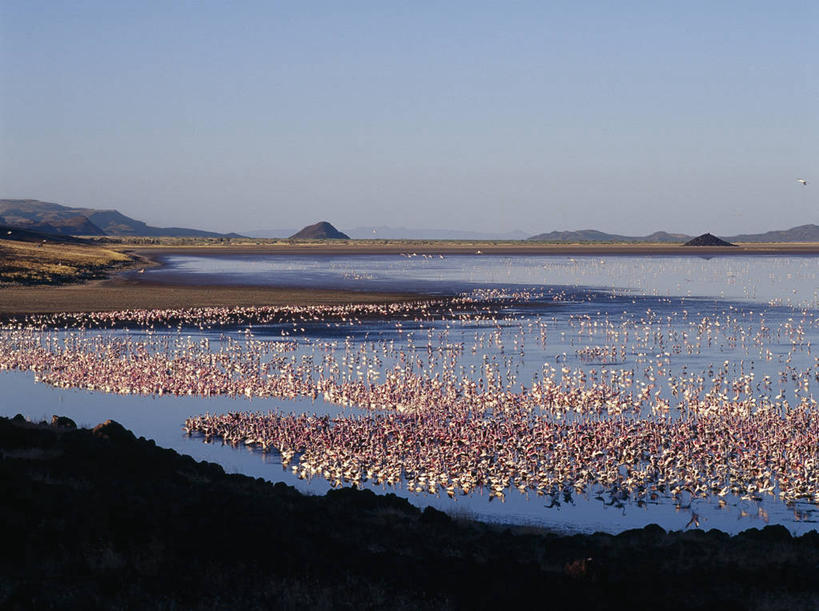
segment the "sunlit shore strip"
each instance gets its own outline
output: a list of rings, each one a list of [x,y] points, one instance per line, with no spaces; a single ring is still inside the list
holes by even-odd
[[[88,316],[101,312],[109,313],[140,310],[187,311],[194,309],[277,308],[315,306],[348,306],[364,304],[381,304],[408,303],[426,300],[426,296],[412,293],[380,292],[363,292],[342,290],[282,287],[248,286],[149,284],[117,279],[78,285],[25,287],[4,287],[0,294],[0,321],[14,320],[21,323],[30,315],[44,316],[59,315],[65,319],[72,313],[81,313]]]

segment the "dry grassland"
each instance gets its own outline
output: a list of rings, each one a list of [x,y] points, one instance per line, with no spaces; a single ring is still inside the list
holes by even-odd
[[[133,258],[127,254],[99,246],[79,244],[58,244],[9,240],[0,240],[0,285],[17,284],[31,285],[75,282],[102,277],[112,269],[125,267],[133,263]]]

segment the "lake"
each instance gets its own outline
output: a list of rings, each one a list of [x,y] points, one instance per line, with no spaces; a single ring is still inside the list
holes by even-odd
[[[404,255],[309,256],[172,256],[143,274],[151,282],[217,283],[392,291],[463,296],[453,313],[396,310],[388,316],[318,312],[282,314],[267,322],[247,324],[110,328],[4,330],[0,344],[5,364],[34,353],[46,365],[41,371],[2,371],[2,414],[41,419],[60,413],[90,427],[109,417],[163,446],[223,465],[227,470],[291,484],[303,491],[322,494],[332,485],[358,485],[405,496],[415,504],[497,521],[538,524],[565,531],[619,531],[655,522],[670,530],[696,526],[733,532],[778,522],[797,534],[815,528],[818,458],[813,440],[819,367],[812,350],[819,333],[819,258],[804,256],[645,256],[428,256]],[[200,431],[188,436],[182,428],[191,417],[196,424],[240,435],[236,448]],[[204,415],[257,414],[212,424]],[[198,390],[188,397],[174,394],[186,384]],[[639,454],[624,438],[640,440]],[[268,452],[259,450],[262,438],[272,444]],[[95,377],[95,390],[81,389]]]

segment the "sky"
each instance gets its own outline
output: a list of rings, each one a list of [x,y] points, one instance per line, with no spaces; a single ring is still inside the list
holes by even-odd
[[[819,221],[819,3],[813,1],[532,1],[329,1],[157,2],[0,0],[0,198],[31,198],[77,206],[112,208],[154,225],[235,231],[299,227],[326,219],[341,228],[376,225],[529,233],[590,228],[634,235],[656,231],[729,234],[780,229]]]

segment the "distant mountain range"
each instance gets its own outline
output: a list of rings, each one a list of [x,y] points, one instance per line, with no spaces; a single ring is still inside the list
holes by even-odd
[[[637,242],[682,243],[688,241],[692,237],[685,234],[674,234],[661,231],[655,232],[649,235],[640,237],[606,233],[596,230],[587,230],[565,231],[554,231],[533,236],[527,239],[531,241],[558,242]]]
[[[563,243],[606,242],[683,244],[695,237],[689,234],[660,231],[644,236],[631,236],[608,233],[596,230],[556,231],[544,233],[529,237],[522,231],[492,233],[439,229],[429,229],[381,226],[361,226],[343,231],[352,239],[435,240],[522,240]],[[756,234],[744,234],[720,237],[729,242],[819,242],[819,226],[812,224],[806,224],[786,230],[772,231]],[[243,235],[261,238],[286,238],[296,233],[297,229],[293,228],[243,231]]]
[[[358,239],[415,239],[438,240],[524,240],[528,235],[524,231],[502,232],[479,232],[444,229],[413,228],[382,226],[360,226],[345,231],[351,238]]]
[[[605,233],[597,230],[578,230],[576,231],[555,231],[536,235],[528,238],[529,241],[574,243],[581,242],[606,242],[685,243],[693,238],[685,234],[675,234],[659,231],[646,236],[629,236]],[[787,230],[772,231],[756,234],[744,234],[729,236],[720,236],[726,241],[734,243],[739,242],[819,242],[819,226],[812,224],[798,226]]]
[[[819,242],[819,226],[812,224],[806,224],[786,230],[773,231],[757,234],[742,234],[724,238],[731,242]]]
[[[0,199],[0,223],[13,227],[50,234],[65,235],[105,236],[190,237],[242,237],[237,234],[223,234],[186,228],[173,227],[167,228],[154,227],[124,215],[116,210],[103,210],[88,208],[71,207],[37,200],[9,199]]]
[[[178,237],[249,237],[287,238],[297,233],[296,228],[286,229],[254,230],[242,233],[219,233],[179,227],[155,227],[129,217],[116,210],[105,210],[81,207],[73,207],[30,199],[0,199],[0,225],[56,235]],[[590,242],[675,243],[683,244],[693,238],[689,235],[660,231],[644,236],[630,236],[606,233],[598,230],[554,231],[529,237],[522,231],[506,232],[480,232],[439,229],[426,229],[384,226],[360,226],[343,232],[352,239],[478,240],[522,240],[564,243]],[[719,237],[730,242],[819,242],[819,226],[811,223],[784,230],[770,231],[757,234],[744,234]]]
[[[441,229],[395,227],[387,226],[360,226],[350,229],[343,229],[344,233],[353,239],[427,240],[525,240],[528,234],[521,231],[492,233]],[[268,238],[287,238],[298,230],[294,228],[286,228],[282,229],[252,230],[241,233],[249,237]]]

